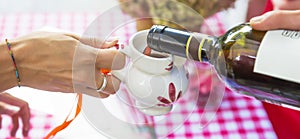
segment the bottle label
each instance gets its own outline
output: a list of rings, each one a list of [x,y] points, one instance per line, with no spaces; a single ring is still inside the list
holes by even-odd
[[[254,72],[286,80],[298,83],[300,83],[300,31],[282,30],[274,30],[272,31],[268,31],[264,37],[259,48],[256,59],[254,67]]]

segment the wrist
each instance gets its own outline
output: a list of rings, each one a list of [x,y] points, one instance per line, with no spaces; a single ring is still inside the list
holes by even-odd
[[[9,53],[9,51],[7,45],[5,41],[1,41],[0,44],[0,63],[1,67],[0,72],[0,78],[1,76],[0,82],[1,84],[0,91],[3,91],[9,89],[18,85],[18,83],[17,81],[14,67],[13,62]]]

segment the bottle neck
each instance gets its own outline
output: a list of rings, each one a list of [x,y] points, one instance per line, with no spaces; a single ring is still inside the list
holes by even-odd
[[[207,55],[209,50],[211,50],[212,47],[215,41],[215,38],[204,34],[198,33],[193,33],[185,31],[169,28],[166,26],[154,25],[150,30],[147,36],[147,43],[150,48],[157,51],[172,54],[183,57],[193,59],[193,60],[206,62],[209,59]]]
[[[172,54],[183,57],[188,57],[185,55],[186,45],[187,41],[190,35],[190,33],[185,31],[175,29],[167,27],[168,26],[154,25],[150,30],[148,33],[147,38],[147,43],[150,48],[157,51]]]
[[[215,37],[214,37],[199,33],[191,33],[191,34],[186,44],[186,54],[188,58],[202,62],[208,62],[209,58],[208,53],[209,55],[209,51],[213,46],[216,39]]]

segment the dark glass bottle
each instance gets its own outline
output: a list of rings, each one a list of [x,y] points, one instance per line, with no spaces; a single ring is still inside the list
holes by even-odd
[[[300,108],[300,84],[295,82],[277,78],[272,76],[257,73],[253,71],[258,50],[264,37],[267,32],[261,31],[253,30],[250,25],[246,23],[237,26],[228,31],[223,35],[219,37],[209,36],[198,33],[193,33],[186,31],[169,28],[165,26],[155,25],[149,31],[147,38],[148,47],[157,51],[164,52],[188,58],[202,62],[208,62],[213,65],[221,78],[232,88],[238,91],[255,97],[260,100],[284,106],[291,107],[296,109]]]

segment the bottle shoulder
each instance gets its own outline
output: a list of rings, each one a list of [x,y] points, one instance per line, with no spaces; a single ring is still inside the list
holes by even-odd
[[[256,44],[261,42],[266,32],[265,31],[261,31],[255,30],[251,27],[249,23],[242,23],[230,29],[223,35],[218,38],[219,43],[221,43],[221,45],[226,47],[230,46],[230,47],[235,44],[236,45],[246,46],[248,43],[252,44],[252,43]]]

